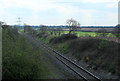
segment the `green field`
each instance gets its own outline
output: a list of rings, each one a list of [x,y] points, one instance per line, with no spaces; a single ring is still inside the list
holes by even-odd
[[[71,32],[75,34],[79,37],[97,37],[95,36],[99,37],[101,36],[97,36],[98,33],[94,32],[87,32],[77,31],[73,31]],[[46,30],[45,33],[50,36],[54,37],[59,36],[59,32],[60,32],[60,35],[64,34],[68,34],[69,32],[70,31],[53,31]],[[111,33],[105,33],[107,34],[106,37],[117,37],[113,34]],[[22,29],[18,31],[23,32],[24,32],[24,29]],[[36,31],[38,35],[41,31],[37,30],[38,31]],[[51,34],[52,31],[52,35]],[[55,34],[56,32],[56,36]],[[101,34],[102,34],[103,33],[101,33]],[[100,33],[99,33],[99,34],[100,34]]]
[[[75,34],[79,37],[97,37],[95,36],[99,37],[101,36],[97,36],[98,33],[94,32],[86,32],[76,31],[71,32]],[[51,37],[55,37],[59,36],[58,31],[55,36],[54,31],[52,35],[50,35],[51,31],[47,31],[47,32],[50,37],[53,36]],[[110,33],[105,33],[108,35],[105,37],[116,37],[114,34]],[[62,34],[68,34],[70,32],[68,31],[60,31],[62,36]],[[37,33],[39,33],[38,30]],[[103,33],[101,33],[101,34],[102,34]],[[99,34],[100,34],[100,33],[99,33]]]
[[[74,33],[76,33],[78,37],[85,36],[90,37],[88,36],[95,37],[96,36],[96,32],[87,32],[75,31]],[[107,37],[115,37],[112,33],[108,33]],[[64,31],[64,34],[68,34],[70,32],[68,31]],[[72,33],[73,33],[73,32],[72,32]]]

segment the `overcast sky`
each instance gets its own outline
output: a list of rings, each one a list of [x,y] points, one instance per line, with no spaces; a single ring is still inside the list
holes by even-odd
[[[72,18],[76,20],[82,24],[80,25],[114,25],[118,24],[118,1],[120,0],[0,0],[0,21],[3,21],[7,23],[8,24],[17,24],[17,18],[20,17],[22,22],[20,23],[22,24],[24,23],[32,25],[38,25],[42,24],[47,25],[64,25],[66,24],[66,20]]]

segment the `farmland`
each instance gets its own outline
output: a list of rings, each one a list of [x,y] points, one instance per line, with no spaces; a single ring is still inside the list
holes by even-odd
[[[71,33],[74,34],[75,34],[79,37],[96,37],[97,35],[97,33],[95,32],[85,32],[79,31],[75,31]],[[111,37],[117,37],[113,34],[111,33],[107,33],[106,32],[107,36],[105,36],[111,38],[109,37],[113,38]],[[61,31],[61,35],[64,34],[68,34],[70,32],[68,31]],[[52,37],[58,37],[59,36],[58,32],[55,36],[53,33]],[[47,32],[50,36],[52,35],[50,35],[51,31],[47,31]],[[100,37],[100,36],[99,35],[99,37]]]
[[[96,37],[96,32],[86,32],[77,31],[73,32],[76,33],[78,37],[84,36],[87,37],[91,36],[92,37]],[[116,36],[111,33],[108,33],[107,37],[114,37]],[[68,31],[64,31],[64,34],[68,34],[70,32]]]

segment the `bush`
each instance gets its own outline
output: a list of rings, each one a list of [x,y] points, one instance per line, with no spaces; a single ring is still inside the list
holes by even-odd
[[[44,39],[48,37],[49,35],[49,34],[42,32],[36,35],[36,36],[40,38],[44,38]]]
[[[67,34],[64,34],[59,37],[55,37],[49,40],[51,41],[48,42],[53,43],[55,43],[53,44],[64,42],[68,40],[75,39],[78,37],[74,34],[69,34],[71,35]]]
[[[107,41],[104,39],[103,38],[98,47],[99,49],[103,49],[107,44]]]
[[[88,56],[89,58],[88,64],[89,63],[93,65],[93,66],[101,68],[107,70],[105,71],[110,71],[112,73],[119,73],[120,76],[120,71],[118,71],[120,70],[116,71],[118,66],[119,69],[120,65],[117,65],[117,63],[120,57],[119,55],[120,49],[119,51],[120,44],[119,44],[115,42],[107,41],[103,39],[91,39],[93,38],[89,39],[89,38],[87,39],[82,39],[72,40],[69,44],[69,52],[79,60],[83,59]]]
[[[120,24],[119,24],[114,28],[113,33],[114,35],[120,39]]]
[[[106,37],[108,34],[106,29],[100,29],[96,32],[96,36],[99,37]]]
[[[89,50],[89,48],[91,48],[95,50],[96,48],[97,50],[97,48],[93,46],[97,46],[99,44],[100,40],[98,39],[79,39],[77,40],[72,40],[69,46],[71,49],[75,49],[76,51],[77,52]]]

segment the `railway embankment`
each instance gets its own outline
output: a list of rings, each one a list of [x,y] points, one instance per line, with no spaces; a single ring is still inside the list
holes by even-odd
[[[106,40],[105,38],[101,38],[101,39],[91,37],[77,38],[75,37],[64,39],[61,37],[49,38],[49,37],[45,39],[41,39],[41,38],[39,39],[44,40],[44,42],[48,44],[57,50],[61,52],[66,56],[78,62],[85,64],[87,68],[94,69],[92,70],[97,71],[102,74],[103,72],[103,76],[107,75],[109,75],[105,77],[108,77],[115,78],[115,77],[120,75],[119,66],[120,68],[119,60],[120,62],[119,58],[120,58],[119,54],[120,50],[119,51],[120,44],[118,42]]]

